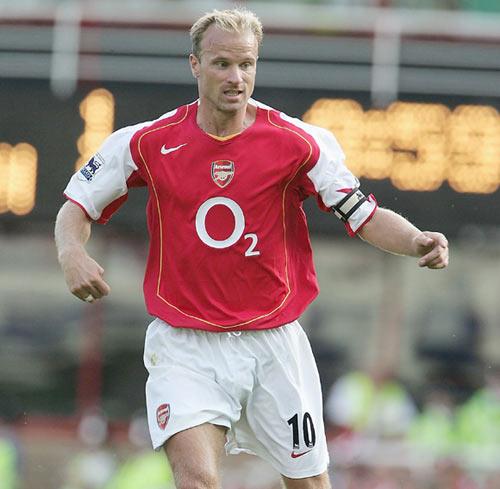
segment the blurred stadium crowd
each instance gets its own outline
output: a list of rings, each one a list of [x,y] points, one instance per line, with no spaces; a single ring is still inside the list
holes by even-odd
[[[484,385],[470,391],[441,376],[439,382],[426,384],[418,397],[389,370],[349,371],[341,375],[326,393],[325,416],[332,460],[331,473],[334,489],[500,489],[500,366],[486,365],[484,369]],[[61,446],[55,451],[58,455],[42,476],[55,489],[169,489],[174,487],[164,454],[151,451],[145,416],[141,413],[132,416],[128,425],[114,426],[113,431],[104,413],[97,409],[88,409],[72,428],[54,436]],[[33,456],[23,444],[22,424],[0,417],[0,480],[2,489],[14,489],[26,487],[22,482],[32,478],[28,458]],[[280,487],[279,477],[272,469],[248,456],[233,457],[225,472],[225,489],[274,489]],[[38,440],[39,450],[46,450],[43,437]]]
[[[463,388],[448,382],[442,376],[439,383],[430,383],[425,386],[417,405],[405,385],[388,372],[380,371],[365,372],[353,371],[341,376],[334,384],[327,399],[325,414],[330,423],[333,459],[337,460],[338,470],[334,472],[335,487],[342,489],[386,488],[491,489],[500,487],[500,391],[500,366],[487,366],[485,372],[483,386],[473,391],[462,400]]]

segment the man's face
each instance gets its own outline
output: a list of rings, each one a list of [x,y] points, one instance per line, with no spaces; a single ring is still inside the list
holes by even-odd
[[[251,31],[241,33],[224,31],[212,24],[204,33],[200,46],[200,57],[190,56],[191,69],[198,82],[200,99],[212,105],[213,109],[223,112],[234,112],[244,108],[254,89],[258,51],[258,45],[254,35]]]

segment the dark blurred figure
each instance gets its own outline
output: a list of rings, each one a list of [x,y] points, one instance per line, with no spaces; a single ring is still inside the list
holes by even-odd
[[[473,306],[465,303],[462,308],[444,308],[436,304],[423,311],[419,322],[422,326],[417,344],[417,353],[422,359],[433,361],[440,365],[452,365],[456,369],[466,366],[479,363],[481,358],[481,348],[484,335],[484,329],[483,322]]]

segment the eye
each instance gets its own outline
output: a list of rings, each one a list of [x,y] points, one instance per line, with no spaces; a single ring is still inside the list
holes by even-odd
[[[228,63],[226,61],[222,60],[218,60],[214,62],[217,67],[223,68],[227,67]]]
[[[252,67],[253,65],[253,63],[249,62],[245,62],[240,65],[242,69],[245,69],[246,70]]]

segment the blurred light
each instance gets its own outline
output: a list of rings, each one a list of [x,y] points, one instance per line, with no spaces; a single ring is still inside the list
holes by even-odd
[[[385,110],[369,110],[365,113],[359,104],[351,100],[319,99],[304,115],[304,121],[327,128],[335,134],[347,156],[346,164],[356,176],[376,179],[389,178],[394,186],[402,190],[430,191],[438,189],[446,179],[456,192],[482,193],[494,193],[498,188],[500,177],[500,116],[492,106],[459,106],[452,112],[442,104],[428,104],[395,102]]]
[[[114,116],[115,104],[113,95],[108,90],[100,88],[90,92],[80,104],[79,108],[80,114],[84,122],[84,131],[77,141],[77,148],[80,155],[76,162],[75,166],[76,170],[80,169],[97,151],[105,139],[112,133],[114,125]]]
[[[17,215],[25,215],[33,210],[35,203],[36,187],[38,156],[35,148],[29,144],[25,143],[20,143],[13,147],[5,143],[0,143],[0,173],[2,177],[0,180],[0,213],[11,212]]]
[[[445,122],[449,112],[447,108],[439,104],[423,104],[395,102],[389,106],[388,110],[390,131],[392,138],[393,152],[393,164],[390,171],[390,179],[394,186],[402,190],[430,191],[438,189],[446,177],[447,157],[446,153]]]
[[[362,156],[364,163],[364,167],[363,176],[374,179],[382,179],[389,175],[392,163],[392,151],[390,145],[390,133],[387,122],[387,116],[385,112],[381,110],[370,110],[365,113],[364,120],[364,126],[362,131],[364,152]]]
[[[359,176],[363,173],[363,166],[365,163],[363,151],[363,141],[360,136],[363,125],[364,114],[361,106],[358,102],[347,99],[320,99],[314,103],[312,107],[304,115],[303,120],[325,128],[331,131],[339,141],[347,157],[349,169]]]
[[[463,105],[456,108],[448,123],[448,138],[451,144],[451,163],[448,175],[448,179],[452,188],[459,192],[488,193],[495,192],[498,188],[500,172],[500,119],[496,110],[488,106],[471,106]]]
[[[0,213],[8,212],[8,193],[10,177],[10,155],[12,147],[8,144],[4,143],[0,143],[0,176],[1,174],[0,183]]]

